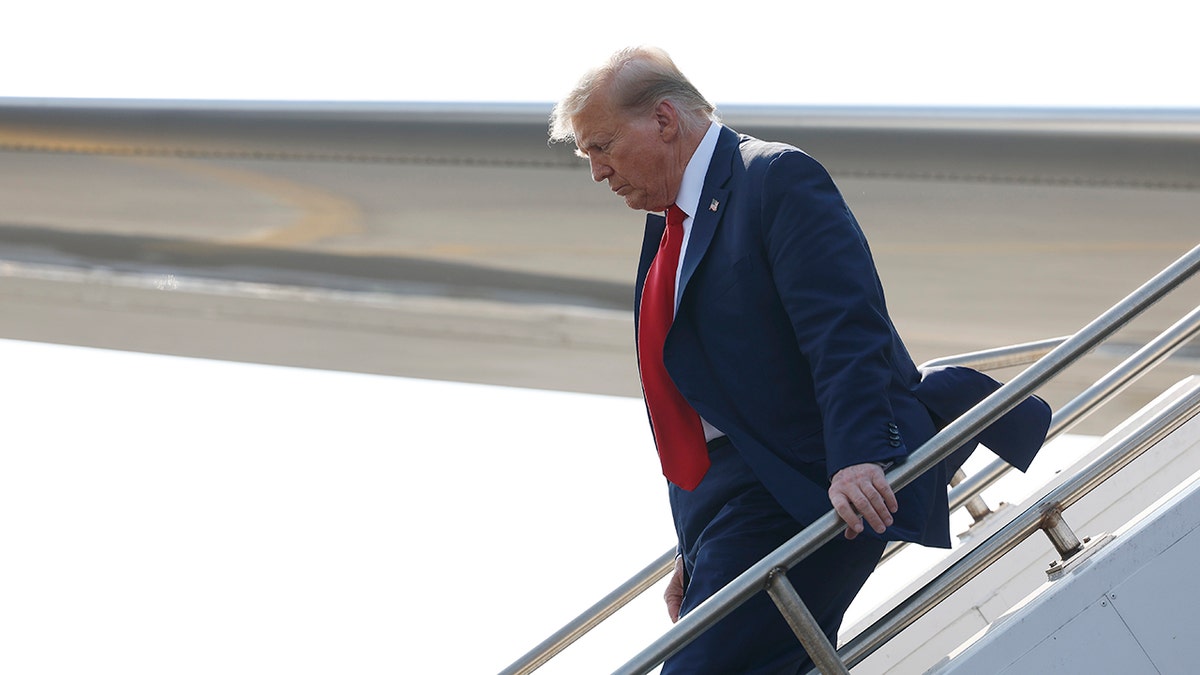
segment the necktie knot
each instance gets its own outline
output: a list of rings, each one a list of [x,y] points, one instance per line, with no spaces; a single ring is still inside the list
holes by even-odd
[[[668,209],[666,218],[668,227],[681,227],[687,215],[682,209],[675,204],[672,204]]]

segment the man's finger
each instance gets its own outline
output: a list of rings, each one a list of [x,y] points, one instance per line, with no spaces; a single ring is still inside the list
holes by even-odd
[[[873,489],[877,486],[873,486],[871,501],[876,513],[881,521],[884,527],[892,525],[894,521],[892,515],[895,509],[891,508],[888,497],[891,497],[891,503],[895,502],[894,495],[892,495],[890,490],[883,490]]]
[[[855,507],[875,532],[881,533],[885,530],[887,521],[891,519],[890,513],[886,511],[883,498],[872,488],[869,495],[860,491],[854,500]]]
[[[887,477],[877,477],[873,483],[878,491],[882,496],[888,510],[892,513],[898,512],[898,502],[895,495],[886,478]]]
[[[845,495],[837,491],[831,491],[830,495],[831,503],[839,516],[847,525],[846,538],[853,539],[862,529],[862,524],[861,519],[854,509]]]

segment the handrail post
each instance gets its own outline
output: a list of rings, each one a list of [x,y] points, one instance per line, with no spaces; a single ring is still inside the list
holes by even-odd
[[[1043,514],[1040,526],[1046,534],[1064,562],[1071,558],[1083,548],[1083,544],[1067,524],[1063,518],[1061,505],[1056,504]]]
[[[975,494],[966,502],[965,506],[972,519],[976,525],[993,512],[981,495]],[[951,487],[958,485],[967,479],[965,472],[960,468],[955,473],[950,482]]]
[[[781,613],[822,675],[849,675],[849,672],[815,619],[787,577],[787,568],[777,567],[769,573],[767,584],[767,591]]]

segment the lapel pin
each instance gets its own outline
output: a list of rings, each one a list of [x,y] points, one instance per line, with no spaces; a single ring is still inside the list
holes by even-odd
[[[718,209],[719,203],[717,199],[713,199],[710,205],[709,210],[715,213]]]

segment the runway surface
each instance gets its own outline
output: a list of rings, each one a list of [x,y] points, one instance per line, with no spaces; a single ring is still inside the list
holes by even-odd
[[[591,180],[569,148],[545,144],[545,106],[304,106],[209,104],[206,110],[161,104],[0,101],[0,337],[303,367],[638,396],[629,305],[643,219]],[[886,286],[891,313],[917,360],[1073,333],[1200,241],[1200,114],[1064,111],[728,110],[725,120],[740,131],[795,143],[826,163],[866,231]],[[1193,280],[1052,385],[1045,394],[1056,407],[1197,304],[1199,284]],[[1200,351],[1193,343],[1080,431],[1100,431],[1200,365]]]

